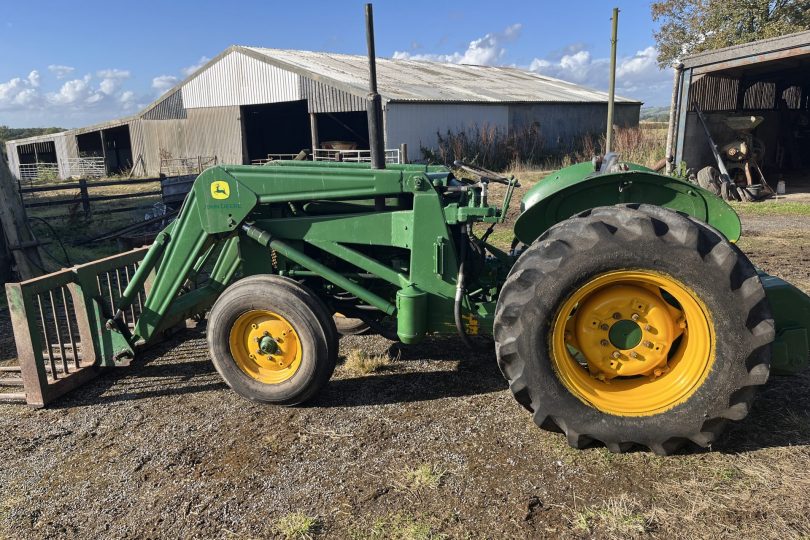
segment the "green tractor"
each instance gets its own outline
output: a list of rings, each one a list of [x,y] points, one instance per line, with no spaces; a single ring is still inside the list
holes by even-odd
[[[499,366],[518,402],[531,412],[538,426],[565,433],[570,444],[580,449],[598,440],[617,453],[637,444],[667,455],[689,440],[704,447],[716,440],[727,420],[742,420],[772,368],[791,373],[807,366],[810,299],[793,286],[757,270],[735,244],[741,229],[738,215],[721,199],[695,185],[608,157],[604,162],[584,163],[565,168],[530,189],[522,200],[511,251],[499,249],[487,240],[493,227],[505,220],[516,181],[462,163],[461,168],[478,175],[476,180],[459,179],[448,167],[392,164],[383,169],[364,165],[288,161],[262,166],[216,166],[199,175],[176,221],[160,233],[120,292],[107,305],[100,300],[106,290],[90,267],[72,270],[73,305],[94,333],[82,339],[82,349],[96,351],[96,366],[119,365],[183,320],[208,313],[207,337],[212,361],[225,382],[243,397],[271,404],[296,405],[313,398],[329,382],[339,353],[334,313],[360,319],[372,329],[411,345],[438,334],[457,334],[472,347],[494,346]],[[17,321],[29,320],[24,339],[34,351],[46,349],[47,338],[36,337],[35,296],[45,289],[34,280],[8,287],[10,304]],[[488,203],[492,183],[505,183],[503,204]],[[31,361],[45,363],[60,355],[51,352]],[[212,267],[200,284],[203,267]]]
[[[370,68],[369,125],[372,164],[277,161],[264,166],[216,166],[199,174],[178,216],[148,247],[6,287],[28,404],[41,406],[96,374],[99,368],[126,365],[137,353],[189,318],[208,317],[207,337],[211,359],[225,382],[241,396],[265,403],[294,406],[313,398],[330,381],[338,356],[337,314],[354,319],[385,336],[413,346],[429,336],[456,334],[470,347],[494,347],[497,362],[516,399],[542,428],[563,432],[576,449],[599,441],[617,453],[639,444],[666,455],[690,441],[704,447],[716,440],[727,421],[745,418],[758,387],[766,383],[771,369],[791,373],[808,366],[810,298],[790,284],[757,270],[734,243],[742,233],[739,217],[723,200],[696,185],[618,160],[615,155],[562,169],[530,189],[523,198],[510,249],[500,249],[489,240],[494,227],[504,222],[517,181],[461,162],[456,165],[474,178],[465,180],[441,165],[385,165],[373,49],[373,31],[369,31]],[[503,203],[490,205],[490,185],[502,184]]]

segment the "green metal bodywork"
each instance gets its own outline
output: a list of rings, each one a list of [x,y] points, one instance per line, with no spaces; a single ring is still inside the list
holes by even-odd
[[[625,203],[642,203],[653,204],[686,213],[719,229],[731,242],[737,242],[741,233],[741,224],[736,212],[722,199],[694,184],[672,177],[658,174],[648,168],[633,164],[625,164],[628,170],[600,174],[590,162],[569,166],[551,174],[528,191],[521,201],[521,213],[515,225],[515,236],[527,245],[553,225],[578,213],[595,207]]]
[[[124,310],[150,274],[154,274],[150,293],[131,334],[112,321],[100,332],[121,332],[132,347],[152,341],[164,330],[188,317],[205,312],[235,277],[271,272],[303,281],[337,311],[337,295],[349,295],[380,316],[394,319],[400,340],[414,344],[430,333],[456,333],[453,311],[464,228],[477,222],[493,225],[503,220],[512,185],[502,207],[489,206],[483,186],[458,181],[448,168],[419,165],[394,165],[382,170],[369,169],[368,165],[302,162],[276,162],[266,166],[217,166],[199,175],[176,221],[159,235],[116,306]],[[531,188],[526,195],[515,228],[516,238],[529,244],[551,226],[585,209],[624,202],[647,202],[682,211],[711,224],[733,241],[740,236],[740,219],[725,202],[694,185],[635,166],[617,173],[597,174],[590,162],[566,168]],[[810,330],[810,309],[797,317],[795,306],[810,306],[810,298],[784,282],[767,277],[763,280],[777,320],[777,341],[773,348],[776,367],[792,372],[808,363],[807,335]],[[491,333],[498,292],[518,254],[504,252],[489,244],[482,247],[494,256],[479,261],[470,272],[462,307],[464,325],[468,334]],[[206,286],[190,289],[185,285],[213,263]]]

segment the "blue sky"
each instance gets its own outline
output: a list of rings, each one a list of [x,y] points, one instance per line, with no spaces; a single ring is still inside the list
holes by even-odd
[[[134,113],[204,62],[232,44],[364,54],[363,2],[310,0],[305,2],[245,1],[208,1],[184,2],[38,1],[0,0],[0,123],[16,127],[51,126],[76,127]],[[611,7],[620,7],[618,92],[652,106],[668,104],[672,74],[657,70],[649,3],[637,1],[559,0],[525,1],[378,1],[374,3],[377,52],[380,57],[404,57],[442,61],[518,66],[595,88],[607,89]]]

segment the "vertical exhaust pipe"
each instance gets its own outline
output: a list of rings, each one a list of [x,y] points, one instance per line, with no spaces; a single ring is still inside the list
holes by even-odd
[[[385,169],[384,134],[382,128],[382,107],[381,98],[377,90],[375,44],[373,22],[373,11],[372,4],[365,4],[366,33],[369,67],[369,93],[367,97],[367,108],[369,139],[372,169]]]

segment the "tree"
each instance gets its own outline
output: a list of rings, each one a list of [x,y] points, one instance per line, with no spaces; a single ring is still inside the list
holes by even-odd
[[[810,29],[810,1],[806,0],[661,0],[651,4],[652,19],[661,25],[654,35],[658,46],[658,63],[663,69],[682,57],[700,52],[787,34]]]

